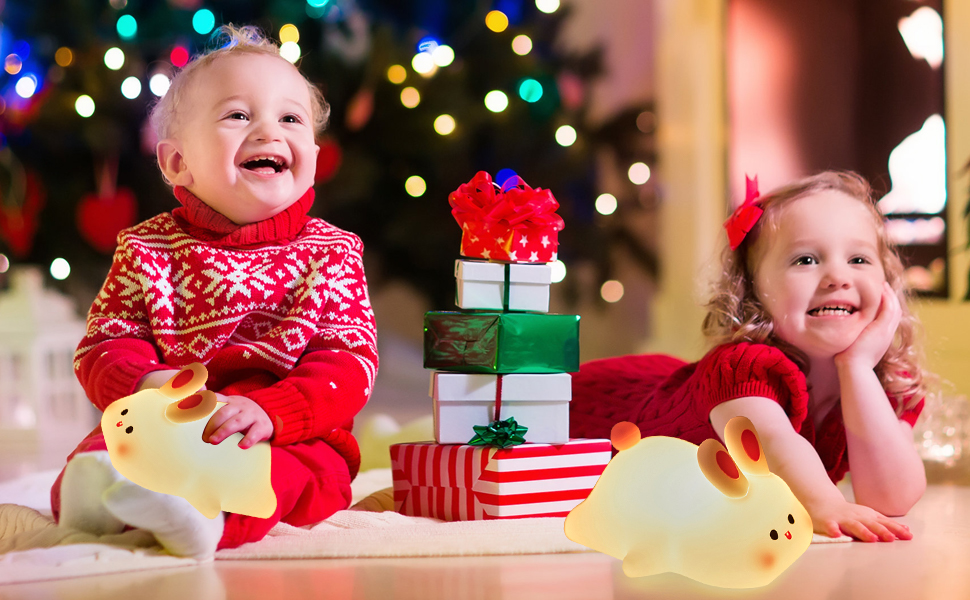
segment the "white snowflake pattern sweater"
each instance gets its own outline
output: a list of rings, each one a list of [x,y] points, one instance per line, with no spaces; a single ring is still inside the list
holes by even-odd
[[[207,388],[226,395],[244,395],[260,405],[275,425],[272,445],[286,445],[321,437],[346,459],[353,475],[359,466],[359,450],[350,432],[353,420],[370,395],[378,367],[375,322],[362,265],[362,243],[358,237],[306,214],[315,196],[312,188],[288,209],[265,221],[239,226],[219,214],[182,187],[174,192],[183,206],[121,232],[110,272],[88,315],[86,335],[75,352],[75,372],[92,402],[102,411],[114,400],[134,393],[138,381],[151,370],[176,369],[196,361],[206,364],[209,374]]]

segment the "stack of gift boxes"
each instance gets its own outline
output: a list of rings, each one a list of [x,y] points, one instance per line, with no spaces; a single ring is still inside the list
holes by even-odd
[[[610,440],[569,439],[569,402],[571,398],[571,374],[579,368],[579,315],[548,314],[552,271],[563,221],[555,212],[559,205],[548,190],[530,188],[517,177],[500,189],[482,171],[449,196],[453,214],[462,228],[461,256],[477,260],[456,260],[456,312],[427,312],[424,323],[424,367],[430,368],[436,442],[398,444],[391,447],[395,508],[403,514],[453,520],[548,516],[564,516],[588,495],[611,457]]]

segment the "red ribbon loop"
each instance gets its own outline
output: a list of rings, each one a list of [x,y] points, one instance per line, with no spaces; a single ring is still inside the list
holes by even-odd
[[[518,176],[513,186],[498,189],[487,172],[480,171],[467,183],[463,184],[448,196],[454,218],[464,230],[467,222],[480,222],[489,227],[500,224],[512,229],[527,229],[533,227],[550,228],[555,231],[561,231],[564,226],[563,220],[555,211],[559,208],[559,204],[549,190],[531,188]]]
[[[757,177],[751,178],[746,177],[746,193],[745,200],[724,223],[731,249],[736,250],[761,217],[764,211],[761,207],[754,203],[759,196]]]

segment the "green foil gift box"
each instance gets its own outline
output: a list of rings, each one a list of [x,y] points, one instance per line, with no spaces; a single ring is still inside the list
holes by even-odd
[[[575,372],[579,370],[579,315],[482,312],[427,312],[424,321],[424,368],[469,373],[550,373]]]

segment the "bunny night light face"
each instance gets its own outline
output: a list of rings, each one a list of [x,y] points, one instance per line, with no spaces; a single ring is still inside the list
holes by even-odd
[[[183,497],[210,520],[225,511],[262,518],[269,518],[276,511],[276,497],[270,482],[271,449],[268,443],[258,443],[245,451],[237,446],[243,435],[237,432],[216,446],[202,441],[202,434],[209,417],[222,405],[211,391],[201,389],[208,377],[204,365],[194,363],[182,369],[159,389],[147,389],[113,402],[104,412],[101,424],[112,465],[130,481],[149,490]]]
[[[783,480],[770,472],[753,424],[744,417],[734,417],[725,428],[725,447],[712,438],[698,446],[679,439],[659,436],[640,439],[639,429],[630,422],[615,425],[610,439],[620,452],[610,461],[588,498],[571,511],[564,522],[567,538],[622,560],[624,573],[634,577],[673,572],[712,586],[728,588],[751,588],[767,585],[790,566],[810,545],[813,533],[811,518]]]

